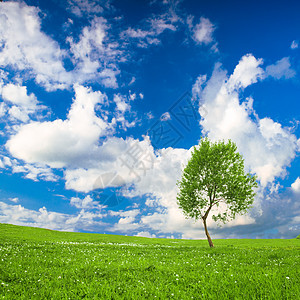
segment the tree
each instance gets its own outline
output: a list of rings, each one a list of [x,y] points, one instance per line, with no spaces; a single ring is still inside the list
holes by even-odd
[[[244,172],[244,160],[241,154],[237,152],[237,145],[230,140],[226,143],[224,141],[220,141],[213,143],[207,137],[200,141],[199,147],[194,147],[191,157],[183,171],[181,180],[176,183],[179,189],[177,196],[177,203],[182,210],[186,218],[201,219],[203,222],[204,228],[210,247],[214,247],[207,228],[207,218],[213,207],[217,207],[217,213],[212,216],[213,220],[225,223],[235,218],[237,214],[242,214],[246,213],[253,203],[255,194],[254,188],[257,187],[256,176]]]

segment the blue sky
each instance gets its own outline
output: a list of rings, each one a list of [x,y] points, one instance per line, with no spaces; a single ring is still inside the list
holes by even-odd
[[[299,111],[300,83],[299,79],[300,63],[299,55],[300,25],[298,2],[255,1],[245,4],[238,1],[92,1],[70,0],[29,1],[2,1],[0,5],[0,222],[62,230],[119,234],[152,237],[205,238],[202,223],[184,219],[176,203],[176,181],[180,178],[182,169],[191,155],[191,150],[204,135],[213,140],[232,139],[244,157],[247,171],[257,175],[259,184],[254,205],[250,212],[219,228],[213,221],[208,221],[212,238],[294,238],[300,233],[300,165],[299,152],[300,148]]]

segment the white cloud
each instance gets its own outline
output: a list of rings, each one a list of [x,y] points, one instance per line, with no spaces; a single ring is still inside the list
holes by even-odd
[[[131,93],[131,91],[128,92],[130,93],[129,98],[132,102],[133,101],[136,99],[136,93]]]
[[[225,72],[217,65],[212,76],[199,96],[204,102],[207,112],[206,116],[200,122],[203,128],[203,132],[209,136],[212,140],[223,139],[231,139],[236,142],[239,150],[244,156],[247,168],[258,175],[258,178],[263,186],[273,182],[276,177],[284,175],[287,167],[294,158],[298,149],[296,137],[278,123],[268,118],[259,119],[256,113],[251,117],[252,98],[248,98],[244,103],[240,103],[239,92],[249,85],[255,83],[264,75],[260,65],[263,60],[257,60],[251,55],[244,56],[236,67],[232,75],[228,78]]]
[[[292,190],[297,193],[299,193],[300,191],[300,178],[299,176],[291,186]]]
[[[69,5],[69,9],[72,13],[78,17],[82,17],[86,15],[89,15],[102,14],[105,8],[109,7],[110,3],[111,2],[107,0],[105,1],[97,1],[91,0],[87,1],[81,0],[68,0]]]
[[[39,16],[39,9],[35,7],[30,7],[23,3],[13,2],[6,2],[1,4],[0,21],[0,39],[2,43],[0,54],[0,67],[10,66],[15,69],[21,71],[27,70],[31,72],[37,83],[45,86],[50,90],[60,88],[64,88],[66,82],[70,82],[70,75],[64,69],[62,62],[65,52],[61,50],[58,44],[41,31],[41,22]]]
[[[23,107],[27,109],[35,109],[37,105],[37,99],[35,95],[33,94],[28,95],[26,86],[22,86],[13,84],[8,84],[2,87],[2,96],[4,100],[16,105]]]
[[[121,34],[124,36],[126,36],[132,38],[144,38],[148,36],[149,35],[154,35],[154,32],[150,31],[146,31],[139,29],[128,28],[128,29]]]
[[[212,35],[215,29],[213,25],[210,21],[209,19],[202,17],[200,18],[200,22],[195,26],[194,31],[194,38],[198,43],[210,44],[213,40],[213,39]]]
[[[136,124],[136,118],[130,122],[129,123],[128,118],[130,115],[134,115],[136,114],[131,112],[131,108],[130,101],[134,101],[136,98],[136,94],[129,91],[129,96],[127,96],[119,94],[115,94],[113,99],[116,105],[116,111],[115,116],[113,120],[116,122],[120,123],[122,127],[126,132],[127,128],[134,127]]]
[[[19,198],[17,197],[13,198],[9,198],[8,200],[12,201],[10,202],[18,203],[19,202]]]
[[[241,88],[245,88],[248,86],[257,82],[259,78],[262,78],[263,74],[263,69],[259,66],[263,63],[262,59],[256,59],[253,55],[249,54],[245,55],[245,57],[244,55],[238,64],[235,68],[233,73],[230,77],[226,86],[228,88],[232,90],[237,90]]]
[[[119,36],[127,41],[136,42],[136,45],[141,48],[146,48],[152,45],[157,45],[161,43],[161,41],[159,38],[161,34],[168,30],[173,32],[177,31],[177,24],[181,21],[175,12],[176,8],[171,6],[170,5],[167,12],[159,15],[154,16],[145,20],[143,28],[134,28],[130,27],[121,33]]]
[[[27,123],[25,122],[29,121],[29,117],[27,112],[23,110],[16,106],[12,106],[8,111],[9,114],[12,119],[18,120],[24,123]]]
[[[299,46],[299,42],[297,40],[293,40],[290,47],[292,49],[297,49]]]
[[[29,163],[36,163],[47,164],[52,167],[61,167],[74,164],[77,160],[79,164],[83,160],[89,160],[85,156],[89,153],[93,153],[100,137],[106,134],[109,126],[104,120],[96,116],[95,111],[95,105],[104,101],[105,97],[101,92],[94,92],[90,89],[82,86],[75,86],[75,99],[68,114],[68,118],[64,121],[59,119],[52,122],[32,122],[21,127],[16,135],[12,136],[6,144],[7,148],[14,157],[21,159]]]
[[[140,210],[136,209],[132,209],[134,210],[120,211],[110,211],[110,215],[115,216],[121,216],[123,218],[135,218],[140,212]]]
[[[207,76],[205,75],[199,75],[194,84],[192,88],[192,94],[194,99],[197,100],[195,99],[201,100],[197,97],[201,94],[203,87],[203,86],[207,79]]]
[[[268,76],[272,77],[276,79],[280,79],[282,78],[286,79],[293,78],[296,74],[295,70],[292,69],[289,57],[285,57],[280,60],[278,60],[275,64],[267,66],[266,69],[266,76]]]
[[[158,35],[159,35],[167,29],[172,31],[176,31],[176,26],[173,25],[175,24],[170,23],[170,20],[162,18],[155,18],[150,20],[152,30],[154,30],[155,34]]]
[[[137,215],[141,213],[140,212],[138,209],[132,209],[134,210],[122,211],[114,212],[116,211],[110,211],[110,215],[115,216],[119,216],[121,217],[117,223],[115,223],[113,227],[108,230],[110,231],[116,231],[127,232],[131,230],[134,230],[140,227],[140,225],[139,224],[135,222],[136,218]]]
[[[135,42],[137,42],[137,46],[141,48],[146,48],[150,45],[156,45],[160,44],[160,40],[156,37],[157,35],[155,31],[151,29],[147,30],[128,28],[128,29],[122,32],[121,34],[121,38],[127,40],[131,39]]]
[[[193,17],[189,16],[187,20],[187,23],[192,34],[192,37],[196,43],[202,45],[202,44],[207,45],[212,45],[211,49],[215,51],[216,52],[218,51],[217,46],[217,44],[214,39],[213,34],[216,28],[215,27],[208,18],[201,17],[199,23],[194,26],[193,23]]]
[[[124,185],[133,183],[137,180],[152,166],[154,158],[154,153],[153,148],[147,138],[141,141],[130,138],[125,139],[113,137],[109,137],[97,150],[97,155],[92,161],[91,167],[68,169],[65,172],[66,188],[82,192],[88,192],[100,188],[124,186]]]
[[[57,181],[59,177],[54,174],[53,173],[51,168],[47,167],[29,164],[19,165],[14,159],[12,166],[12,172],[15,173],[25,173],[25,177],[34,181],[39,181],[37,180],[41,179],[45,181]]]
[[[140,237],[152,238],[156,238],[156,235],[154,234],[152,234],[147,231],[140,231],[142,232],[138,232],[135,236]]]
[[[130,110],[130,105],[127,100],[126,97],[119,94],[115,94],[114,97],[114,102],[116,103],[117,109],[120,113],[124,114],[126,111]]]
[[[69,37],[65,40],[70,44],[70,49],[62,50],[59,44],[41,31],[41,20],[39,16],[40,10],[36,7],[28,6],[24,3],[12,2],[6,2],[1,4],[0,20],[0,38],[3,46],[0,50],[0,67],[5,67],[9,66],[14,69],[16,78],[26,69],[27,75],[35,79],[36,83],[43,86],[49,91],[69,88],[74,82],[83,83],[91,80],[99,79],[104,86],[114,88],[118,86],[116,77],[120,72],[116,64],[117,60],[120,62],[126,60],[120,55],[121,51],[117,49],[119,45],[117,42],[110,42],[107,32],[108,26],[106,20],[101,17],[95,17],[91,20],[90,25],[83,28],[79,38],[75,37]],[[99,10],[100,6],[94,2],[72,1],[77,3],[77,8],[81,6],[82,12],[90,12],[94,9]],[[67,72],[64,65],[65,59],[72,60],[74,68]]]
[[[190,220],[186,220],[177,205],[176,200],[177,188],[176,183],[180,178],[182,168],[190,156],[191,150],[166,148],[168,149],[160,149],[156,154],[155,161],[152,168],[143,176],[139,180],[135,182],[134,187],[129,190],[127,195],[131,197],[138,196],[147,195],[147,203],[151,203],[152,207],[157,207],[157,211],[146,216],[141,216],[141,226],[150,228],[151,230],[155,230],[161,233],[166,233],[185,232],[191,229],[191,224],[194,223]]]
[[[12,121],[17,120],[23,122],[28,122],[30,118],[29,115],[34,113],[43,106],[39,106],[36,96],[32,93],[28,95],[27,88],[26,86],[22,86],[18,84],[9,83],[5,85],[0,84],[0,94],[6,103],[2,103],[0,110],[4,111],[7,111],[9,116]],[[0,112],[1,117],[1,111]]]
[[[94,230],[97,226],[97,228],[105,226],[106,224],[98,220],[104,216],[100,213],[95,213],[87,212],[82,209],[78,215],[71,215],[60,213],[48,211],[45,207],[40,208],[38,211],[27,209],[20,205],[9,205],[3,202],[0,202],[0,223],[8,223],[16,225],[29,226],[44,228],[55,230],[71,231],[88,230]]]
[[[0,156],[2,160],[2,163],[4,167],[11,167],[13,164],[13,162],[9,157],[1,155]]]
[[[57,179],[46,165],[52,168],[65,168],[66,188],[87,192],[96,188],[103,188],[107,186],[120,186],[131,183],[139,176],[137,172],[141,167],[136,164],[134,153],[128,154],[133,148],[148,159],[150,155],[154,156],[153,149],[147,138],[141,141],[130,138],[125,139],[110,137],[115,123],[107,123],[107,116],[101,118],[94,112],[97,105],[97,114],[99,110],[98,104],[103,104],[107,97],[100,92],[94,92],[89,88],[76,85],[74,101],[65,121],[58,119],[51,122],[33,122],[17,127],[17,133],[11,136],[5,146],[14,157],[24,161],[25,165],[14,163],[12,172],[25,173],[27,178],[35,180],[42,178],[46,180],[53,180]],[[114,99],[117,105],[117,112],[119,117],[124,117],[125,112],[130,111],[129,98],[116,95]],[[113,173],[115,178],[108,183],[104,176]],[[101,177],[106,183],[100,187],[97,180]],[[137,161],[145,166],[153,161]],[[129,126],[125,120],[117,120]],[[100,138],[106,136],[105,140],[100,141]]]
[[[82,199],[81,199],[77,197],[72,197],[70,201],[70,205],[80,209],[96,209],[101,210],[102,208],[102,207],[98,202],[93,199],[92,199],[90,195],[89,195]]]
[[[100,17],[96,17],[92,21],[90,26],[84,27],[77,43],[74,39],[70,37],[66,40],[70,43],[70,50],[73,55],[73,62],[76,67],[74,72],[78,81],[81,82],[98,77],[102,80],[102,84],[107,87],[117,88],[118,87],[116,77],[120,72],[115,63],[116,58],[121,52],[115,48],[119,45],[115,43],[109,43],[107,40],[107,36],[106,32],[108,27],[104,18]]]

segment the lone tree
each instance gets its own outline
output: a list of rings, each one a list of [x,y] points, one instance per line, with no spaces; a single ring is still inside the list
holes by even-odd
[[[214,247],[207,228],[207,218],[213,207],[219,207],[218,212],[211,217],[215,221],[221,221],[225,223],[235,218],[236,215],[246,213],[249,208],[253,203],[255,194],[254,189],[257,185],[256,178],[249,173],[245,174],[244,167],[244,160],[241,154],[237,153],[237,145],[230,140],[226,143],[224,141],[220,141],[213,143],[207,138],[203,138],[198,147],[194,147],[191,158],[184,169],[181,181],[176,182],[179,189],[177,197],[177,203],[182,210],[186,218],[202,219],[205,231],[210,247]]]

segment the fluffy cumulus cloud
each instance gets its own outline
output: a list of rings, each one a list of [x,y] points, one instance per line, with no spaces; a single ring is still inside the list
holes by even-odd
[[[21,127],[16,135],[12,136],[6,144],[7,148],[13,156],[28,163],[37,163],[46,164],[52,167],[63,167],[78,161],[78,163],[82,162],[85,158],[87,152],[93,153],[94,148],[101,136],[105,135],[109,126],[107,122],[101,118],[96,116],[95,110],[95,106],[104,102],[104,95],[100,92],[94,92],[90,89],[82,86],[75,86],[75,98],[66,120],[62,120],[58,119],[52,122],[32,122]]]
[[[192,37],[197,44],[203,45],[212,45],[212,49],[217,52],[217,44],[213,36],[214,30],[215,32],[215,27],[211,21],[207,18],[203,17],[201,17],[199,23],[198,23],[194,25],[194,18],[190,15],[187,20],[187,23],[191,32],[192,36]]]
[[[2,95],[3,99],[14,104],[19,105],[25,107],[29,109],[31,108],[33,109],[35,108],[37,104],[37,100],[34,94],[27,95],[27,87],[25,86],[16,85],[12,84],[6,84],[2,89]]]
[[[139,177],[139,172],[153,164],[154,151],[147,136],[142,141],[131,138],[118,138],[112,136],[115,117],[110,124],[102,107],[107,97],[100,92],[95,92],[90,89],[79,85],[74,85],[75,97],[73,103],[65,120],[57,119],[53,121],[33,122],[18,127],[16,133],[12,135],[6,143],[6,147],[12,156],[25,162],[25,166],[14,162],[11,166],[14,173],[27,173],[27,177],[36,180],[41,177],[51,181],[56,179],[48,167],[55,168],[65,168],[66,187],[77,191],[88,192],[97,188],[104,188],[110,186],[119,186],[133,182]],[[117,111],[117,117],[122,117],[130,108],[128,101],[135,98],[132,93],[130,99],[125,101],[121,95],[114,95]]]
[[[235,68],[233,73],[229,78],[227,85],[227,89],[233,91],[246,88],[248,86],[255,83],[261,78],[263,74],[263,69],[259,66],[263,63],[262,59],[256,59],[254,56],[250,55],[245,55],[240,61],[236,67]]]
[[[98,202],[93,199],[92,199],[90,195],[89,195],[82,199],[78,197],[72,197],[70,201],[70,205],[73,206],[74,206],[79,209],[96,209],[101,210],[102,208],[102,207]]]
[[[145,231],[140,231],[142,232],[138,232],[135,236],[140,237],[152,238],[156,238],[156,235],[154,234],[149,233],[151,232]]]
[[[122,211],[114,212],[116,211],[112,211],[109,213],[113,216],[119,216],[120,218],[117,223],[115,223],[113,227],[108,230],[112,231],[121,231],[126,232],[130,230],[135,230],[139,228],[140,226],[136,220],[137,215],[141,214],[140,213],[140,210],[136,209],[131,209],[133,210]]]
[[[292,190],[297,193],[300,193],[300,178],[299,176],[291,186]]]
[[[97,159],[93,159],[93,164],[90,168],[85,167],[69,169],[65,171],[66,188],[86,193],[96,189],[103,189],[109,187],[129,186],[136,181],[153,165],[155,157],[154,151],[149,141],[146,137],[141,141],[130,138],[125,139],[114,137],[110,137],[105,140],[102,145],[97,148]]]
[[[70,75],[65,70],[62,61],[65,55],[64,51],[60,49],[58,43],[53,40],[41,31],[41,21],[39,15],[39,9],[35,7],[31,7],[21,2],[6,2],[0,4],[1,7],[0,12],[0,67],[5,67],[9,66],[21,72],[24,70],[31,72],[37,83],[45,86],[49,89],[64,88],[66,82],[70,82]]]
[[[253,100],[251,97],[244,99],[240,99],[240,92],[248,86],[257,82],[260,78],[264,77],[264,73],[261,67],[262,61],[257,59],[251,55],[244,56],[236,67],[232,75],[228,77],[225,71],[217,64],[211,78],[206,82],[205,86],[197,96],[203,101],[207,112],[205,116],[200,122],[204,133],[213,140],[222,139],[231,139],[236,142],[239,150],[244,156],[247,169],[256,174],[262,186],[266,185],[273,182],[275,178],[285,174],[286,168],[294,158],[298,149],[296,136],[290,132],[288,128],[283,128],[281,124],[267,117],[260,119],[255,113],[252,106]]]
[[[6,110],[12,120],[17,120],[22,122],[26,122],[30,119],[29,115],[34,113],[38,108],[38,102],[36,96],[32,93],[28,95],[27,88],[26,86],[22,86],[18,84],[14,84],[10,83],[5,85],[2,82],[0,85],[0,95],[4,102],[0,104],[3,112],[2,115],[0,111],[0,116],[5,114]]]
[[[19,75],[26,71],[27,75],[35,79],[36,83],[43,86],[49,91],[68,88],[75,82],[82,83],[92,80],[90,79],[99,80],[106,87],[117,88],[117,81],[116,77],[120,72],[116,64],[117,59],[121,61],[121,53],[118,49],[118,42],[110,42],[107,33],[108,26],[105,19],[97,16],[90,20],[90,24],[84,27],[79,37],[66,37],[66,41],[69,45],[69,49],[62,50],[58,42],[55,41],[44,33],[41,29],[41,20],[39,16],[40,11],[37,7],[29,6],[21,2],[6,2],[0,4],[1,8],[0,17],[0,67],[4,68],[11,67]],[[102,7],[94,3],[85,4],[81,1],[72,1],[77,3],[71,7],[82,7],[82,12],[94,9],[100,10]],[[72,62],[71,70],[66,71],[64,62],[68,60]]]
[[[24,208],[22,205],[13,205],[0,202],[0,209],[1,213],[0,218],[0,223],[8,223],[16,225],[29,226],[44,228],[55,230],[71,231],[86,230],[93,230],[94,226],[102,227],[107,225],[100,220],[104,217],[100,212],[94,213],[88,212],[83,209],[76,215],[73,215],[48,211],[44,206],[37,211]]]
[[[212,35],[214,31],[214,27],[212,23],[211,23],[209,19],[201,17],[200,22],[197,24],[196,25],[194,29],[194,37],[197,42],[200,43],[208,44],[212,42],[213,40]]]

